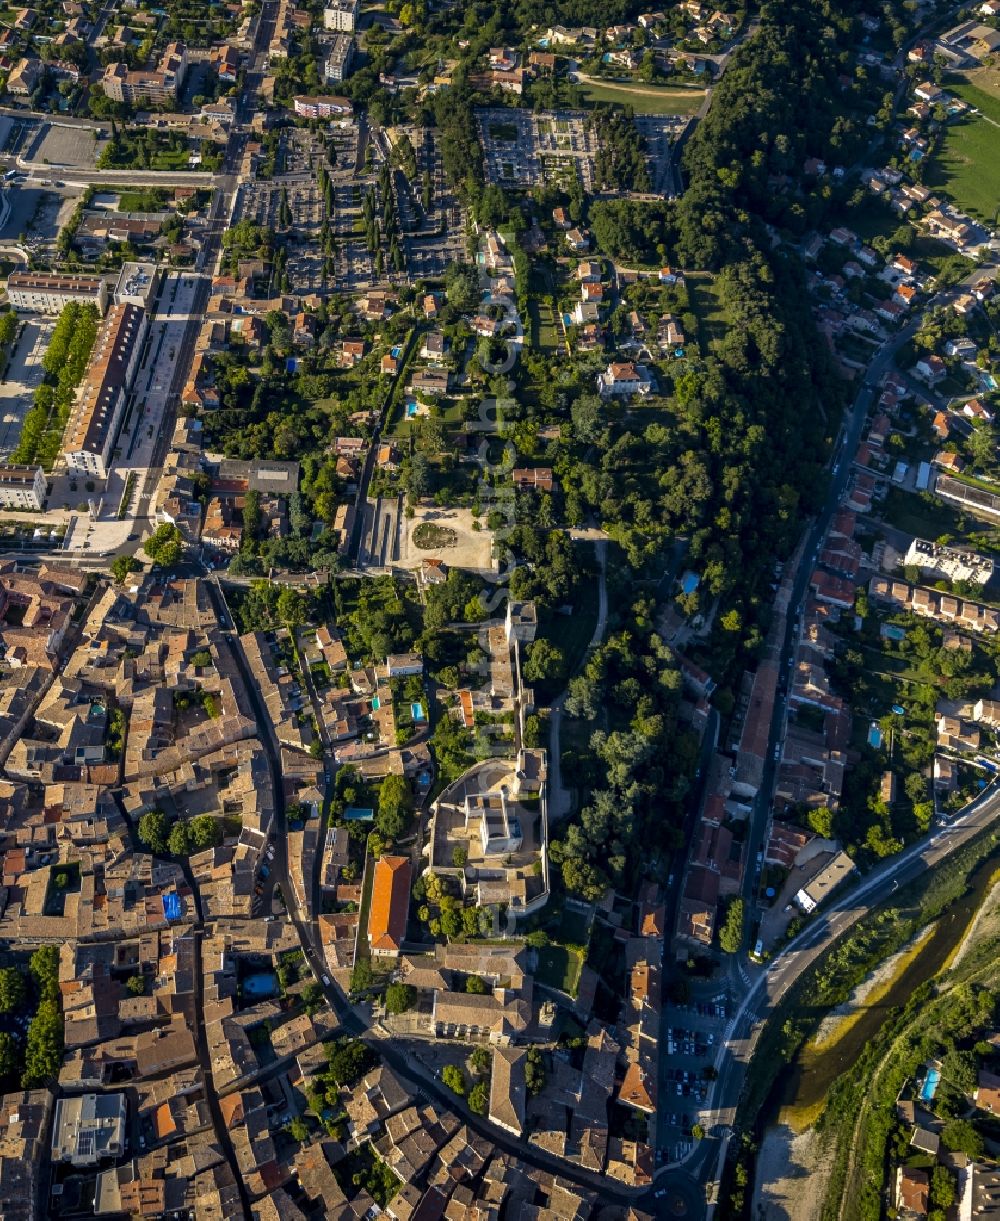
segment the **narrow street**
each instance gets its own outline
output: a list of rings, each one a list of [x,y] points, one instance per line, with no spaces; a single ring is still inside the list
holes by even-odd
[[[228,1129],[220,1108],[218,1095],[214,1085],[211,1059],[208,1051],[204,1020],[203,973],[202,946],[203,930],[197,927],[192,934],[195,946],[194,977],[196,1011],[202,1018],[196,1022],[195,1037],[199,1064],[206,1083],[206,1095],[215,1133],[232,1171],[240,1196],[241,1204],[246,1217],[251,1217],[251,1201]]]

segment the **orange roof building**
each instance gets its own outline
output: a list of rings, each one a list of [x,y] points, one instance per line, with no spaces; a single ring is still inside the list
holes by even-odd
[[[634,1061],[629,1064],[624,1077],[619,1095],[619,1102],[648,1113],[653,1113],[656,1109],[656,1083],[652,1072],[644,1065],[638,1061]]]
[[[368,926],[368,937],[371,953],[376,956],[395,957],[399,954],[406,930],[412,870],[408,858],[396,856],[381,856],[376,864]]]

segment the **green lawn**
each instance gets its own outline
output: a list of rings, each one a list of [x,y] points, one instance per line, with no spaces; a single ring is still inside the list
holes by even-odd
[[[721,304],[713,278],[703,273],[686,275],[689,299],[691,307],[699,322],[699,344],[704,354],[724,337],[729,326],[729,318]]]
[[[689,115],[697,112],[704,99],[704,91],[694,89],[689,93],[676,90],[657,90],[652,86],[635,86],[604,82],[600,84],[580,81],[578,86],[586,101],[592,103],[616,103],[632,105],[636,113]]]
[[[550,945],[537,951],[538,963],[534,978],[540,983],[559,990],[575,997],[585,956],[578,950],[556,945]]]
[[[559,347],[560,341],[554,317],[550,308],[547,303],[543,305],[533,296],[529,301],[529,314],[531,326],[530,333],[531,346],[534,350],[551,353]]]
[[[163,150],[153,155],[151,159],[151,169],[164,171],[188,169],[190,153],[186,148],[178,150]]]
[[[558,939],[570,945],[586,946],[590,935],[591,921],[588,913],[565,906],[561,914],[557,934]]]
[[[584,659],[596,626],[599,608],[599,586],[596,577],[581,582],[573,602],[573,613],[568,615],[553,613],[545,619],[542,634],[563,651],[566,664],[565,675],[572,675]],[[594,570],[596,564],[593,546],[590,542],[577,542],[575,546],[581,568]],[[563,687],[563,679],[552,685],[554,694]],[[545,683],[535,685],[548,691]]]
[[[980,111],[995,122],[1000,123],[1000,94],[997,82],[1000,82],[1000,75],[994,70],[981,70],[977,69],[965,74],[957,74],[948,77],[945,82],[946,89]]]
[[[949,125],[941,149],[932,158],[925,181],[929,187],[947,190],[959,207],[975,217],[992,224],[1000,204],[1000,128],[981,116],[970,116]],[[988,95],[980,95],[992,107],[999,106]],[[967,86],[961,91],[982,92]]]

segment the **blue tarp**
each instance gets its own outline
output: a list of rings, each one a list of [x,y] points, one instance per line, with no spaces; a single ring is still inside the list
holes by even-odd
[[[178,920],[182,918],[182,906],[180,897],[174,892],[170,892],[162,896],[162,901],[165,918],[169,921]]]

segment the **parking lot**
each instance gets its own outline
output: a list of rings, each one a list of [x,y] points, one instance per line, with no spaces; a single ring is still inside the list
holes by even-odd
[[[725,1036],[725,1031],[732,1005],[721,985],[703,998],[693,999],[688,1004],[670,1004],[665,1008],[664,1041],[661,1045],[662,1064],[661,1083],[663,1098],[660,1112],[659,1145],[665,1149],[667,1160],[675,1160],[689,1149],[693,1141],[691,1130],[710,1098],[712,1083],[706,1073],[711,1074],[715,1056]]]
[[[0,385],[0,457],[7,459],[19,441],[25,414],[31,406],[34,392],[44,376],[41,362],[47,349],[56,318],[37,317],[24,320],[5,375]]]
[[[53,167],[70,167],[93,168],[107,140],[108,128],[81,124],[65,125],[46,123],[39,126],[34,139],[22,153],[26,159]],[[99,130],[106,138],[98,139]]]

